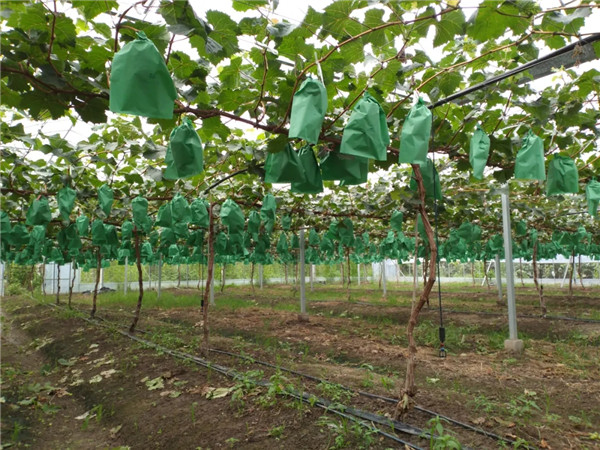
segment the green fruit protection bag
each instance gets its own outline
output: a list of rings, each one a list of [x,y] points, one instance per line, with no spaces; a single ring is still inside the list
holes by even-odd
[[[280,218],[281,222],[281,226],[283,230],[287,231],[290,229],[291,225],[291,218],[289,215],[285,215]]]
[[[483,179],[483,172],[489,156],[490,146],[490,138],[479,125],[478,125],[470,141],[470,149],[469,158],[472,168],[473,177],[477,179]]]
[[[277,153],[269,153],[266,160],[265,167],[265,183],[282,183],[305,182],[305,175],[298,154],[288,142],[283,150]]]
[[[387,147],[390,142],[386,116],[383,110],[377,101],[369,94],[365,92],[364,96],[358,101],[343,132],[340,150],[342,154],[352,155],[365,158],[370,158],[382,161],[387,161]]]
[[[92,224],[91,228],[92,244],[95,245],[102,245],[106,243],[106,230],[102,221],[97,218]]]
[[[61,217],[65,220],[68,220],[71,212],[73,208],[76,197],[76,191],[67,186],[58,191],[57,196],[57,201]]]
[[[89,218],[83,215],[79,216],[76,220],[76,225],[80,236],[87,236],[89,233],[89,226],[90,222]]]
[[[544,155],[543,140],[534,134],[532,130],[529,130],[522,143],[522,146],[517,155],[515,163],[515,170],[514,174],[516,179],[522,179],[545,180],[545,166]]]
[[[403,124],[400,138],[399,163],[424,164],[427,158],[432,125],[432,116],[431,112],[427,107],[423,99],[419,97],[418,101],[410,110]]]
[[[163,58],[151,40],[147,38],[144,32],[140,31],[137,35],[137,39],[128,43],[114,56],[111,69],[110,82],[110,94],[109,107],[112,112],[125,113],[159,119],[172,119],[175,99],[177,94],[175,87]]]
[[[222,224],[228,227],[229,234],[243,233],[245,222],[245,218],[243,213],[241,209],[237,203],[230,199],[227,199],[221,206],[220,216]]]
[[[586,198],[588,209],[589,214],[594,217],[598,217],[598,207],[600,203],[600,183],[594,178],[586,185]]]
[[[352,185],[357,180],[364,178],[364,167],[366,166],[368,174],[368,159],[365,158],[341,154],[339,151],[330,151],[322,160],[320,165],[323,180],[334,180],[345,181]]]
[[[266,194],[263,199],[260,215],[267,235],[271,233],[273,229],[276,218],[276,211],[277,205],[275,197],[271,194]]]
[[[320,238],[318,234],[315,229],[311,229],[309,232],[309,240],[308,238],[309,245],[314,246],[319,246],[320,244]]]
[[[138,196],[132,202],[132,211],[134,223],[141,228],[146,221],[147,220],[148,202],[144,197]]]
[[[171,203],[167,203],[160,206],[157,215],[156,225],[163,227],[168,227],[172,226],[173,222],[172,218]]]
[[[172,219],[173,223],[181,223],[186,224],[190,223],[191,219],[191,209],[186,199],[180,193],[176,193],[171,201],[171,205]]]
[[[9,244],[18,248],[28,243],[29,241],[29,232],[24,224],[18,223],[13,228],[9,236]]]
[[[353,178],[347,178],[340,181],[340,186],[353,185],[357,185],[365,183],[368,179],[369,167],[369,159],[361,158],[361,161],[359,161],[360,176]]]
[[[340,239],[341,244],[347,247],[352,247],[354,244],[354,239],[353,222],[347,217],[338,223],[338,232]]]
[[[253,210],[249,214],[248,218],[247,231],[250,235],[258,235],[261,223],[261,220],[259,212]]]
[[[165,179],[174,179],[185,178],[197,175],[203,172],[203,149],[201,140],[194,128],[193,124],[188,118],[184,118],[182,124],[174,129],[171,133],[166,158],[167,168],[164,173]]]
[[[27,212],[26,219],[26,225],[42,225],[46,226],[51,220],[51,213],[47,197],[42,197],[39,199],[34,199]]]
[[[114,195],[112,190],[106,183],[99,188],[98,193],[98,201],[100,207],[107,217],[109,216],[111,211],[114,200]]]
[[[305,182],[295,182],[291,184],[291,192],[298,193],[305,193],[314,194],[323,192],[323,185],[320,168],[311,146],[308,145],[301,148],[299,152],[299,159],[305,175]]]
[[[426,198],[433,198],[441,200],[442,198],[441,186],[437,170],[434,166],[433,162],[429,159],[426,159],[426,164],[420,165],[421,173],[426,193]],[[414,191],[418,191],[418,186],[414,175],[414,171],[411,171],[410,189]]]
[[[551,195],[570,194],[568,193],[577,194],[579,191],[579,182],[578,171],[574,161],[568,157],[560,155],[556,155],[549,163],[548,169],[546,189],[546,195]]]
[[[112,247],[118,247],[120,244],[115,226],[113,225],[108,224],[104,224],[106,240],[106,245]]]
[[[133,234],[133,223],[127,220],[122,223],[121,228],[121,237],[123,241],[129,240],[132,238]]]
[[[395,210],[392,214],[390,221],[390,225],[393,230],[400,232],[402,232],[403,218],[403,213],[399,211]]]
[[[206,201],[201,199],[195,199],[191,205],[191,223],[198,226],[202,228],[209,228],[209,214]]]
[[[527,225],[525,221],[520,221],[515,224],[516,235],[520,237],[525,236],[527,233]]]
[[[328,101],[325,86],[319,81],[309,77],[302,83],[300,87],[294,95],[291,112],[290,119],[289,138],[301,138],[311,144],[317,144],[322,125],[327,109]]]

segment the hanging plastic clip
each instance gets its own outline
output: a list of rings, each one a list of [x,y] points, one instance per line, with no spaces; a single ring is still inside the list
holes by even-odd
[[[322,70],[317,53],[315,50],[314,54],[315,58],[315,62],[317,66],[318,74],[321,82],[324,86],[324,80]]]

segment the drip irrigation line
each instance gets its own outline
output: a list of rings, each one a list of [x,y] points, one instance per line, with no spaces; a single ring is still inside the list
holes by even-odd
[[[372,425],[374,423],[391,428],[394,432],[398,431],[413,436],[426,439],[438,439],[439,436],[432,435],[422,429],[383,416],[359,409],[332,402],[305,392],[301,392],[292,389],[284,392],[285,395],[292,397],[312,406],[317,406],[328,412],[345,418],[412,449],[423,450],[422,448],[403,440]],[[198,365],[236,380],[248,380],[245,376],[236,370],[187,353],[171,349],[139,337],[115,327],[87,317],[81,317],[81,319],[93,325],[99,326],[116,332],[132,340],[179,359],[192,361]],[[249,380],[251,384],[263,387],[271,387],[272,383],[265,380]],[[47,305],[57,308],[61,308],[61,306],[51,303]]]
[[[600,40],[600,33],[598,33],[580,40],[555,51],[545,56],[529,62],[509,71],[497,76],[492,77],[487,80],[463,90],[455,93],[443,99],[442,99],[427,106],[430,110],[450,102],[454,101],[471,93],[482,89],[512,76],[518,74],[548,61],[552,59],[575,50],[586,45],[590,45],[594,42]]]
[[[211,348],[209,351],[230,356],[249,361],[253,363],[276,369],[308,379],[316,382],[325,383],[331,383],[328,381],[317,377],[280,366],[267,362],[256,359],[250,356],[234,353],[218,349]],[[494,433],[470,425],[456,420],[449,417],[419,406],[414,406],[414,409],[427,414],[438,417],[451,423],[482,435],[498,440],[513,444],[517,442],[511,439],[502,437]],[[335,383],[339,388],[349,392],[356,393],[362,396],[382,400],[389,403],[396,404],[401,400],[364,391],[356,390],[341,384]]]

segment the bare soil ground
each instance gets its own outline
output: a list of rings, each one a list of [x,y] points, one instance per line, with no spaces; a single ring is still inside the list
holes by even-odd
[[[241,388],[240,382],[141,345],[109,329],[83,321],[77,314],[21,297],[4,300],[2,329],[2,442],[37,448],[241,448],[396,448],[398,444],[380,436],[358,431],[342,420],[282,395],[271,395],[267,388]],[[600,324],[529,317],[519,319],[519,330],[527,344],[523,356],[515,357],[502,350],[507,327],[505,315],[455,313],[446,315],[448,358],[437,357],[437,310],[424,310],[418,332],[417,405],[521,443],[542,448],[600,448]],[[210,311],[211,347],[251,357],[360,390],[395,398],[402,387],[406,362],[405,326],[410,313],[409,303],[390,304],[367,294],[354,303],[340,300],[335,289],[309,304],[310,321],[303,323],[289,307],[288,289],[270,289],[269,294],[227,289]],[[138,335],[169,348],[199,354],[203,323],[199,307],[144,308]],[[350,395],[332,385],[321,384],[248,361],[213,352],[208,359],[254,377],[266,379],[371,412],[392,416],[394,404],[357,395]],[[494,306],[493,294],[482,291],[453,294],[458,299],[447,306],[457,310],[503,312],[502,306]],[[566,311],[581,317],[598,300],[589,292],[580,299],[549,298],[549,306],[563,315]],[[499,442],[445,422],[444,429],[470,448],[499,448]],[[109,323],[128,324],[133,305],[104,304],[100,296],[98,315]],[[427,430],[432,416],[414,409],[402,421]],[[213,388],[235,388],[220,398],[210,398]],[[76,308],[88,308],[89,298],[81,295],[76,300]],[[428,447],[428,440],[399,435],[422,447]],[[199,295],[195,290],[178,290],[177,295]],[[518,307],[520,313],[529,306],[526,302]],[[532,294],[532,313],[537,298]]]

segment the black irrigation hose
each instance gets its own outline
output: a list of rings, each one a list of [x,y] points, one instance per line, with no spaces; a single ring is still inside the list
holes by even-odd
[[[212,352],[226,355],[250,361],[254,363],[279,370],[309,379],[316,382],[325,383],[329,383],[328,381],[320,378],[266,362],[258,360],[250,356],[232,353],[227,351],[216,349],[208,349]],[[516,443],[514,440],[502,437],[494,433],[470,425],[456,420],[446,416],[419,406],[414,406],[416,410],[429,414],[433,416],[437,416],[451,423],[477,433],[497,440],[506,442],[512,445]],[[336,383],[340,388],[349,392],[357,393],[360,395],[385,401],[389,403],[397,404],[400,400],[363,391],[358,391],[343,385]]]
[[[305,392],[299,392],[295,390],[285,391],[285,394],[313,406],[317,406],[329,412],[353,421],[358,424],[412,449],[423,450],[422,448],[401,439],[396,436],[371,425],[367,422],[375,423],[389,427],[394,431],[398,431],[410,435],[426,439],[437,438],[424,430],[386,417],[337,403],[334,408],[331,401],[316,397]],[[198,365],[217,372],[223,375],[237,380],[246,379],[243,375],[234,369],[214,363],[193,355],[175,350],[169,349],[161,345],[133,335],[127,332],[87,317],[81,317],[84,321],[116,332],[137,342],[160,351],[176,358],[192,361]],[[253,384],[263,387],[268,387],[273,384],[264,380],[250,380]],[[61,306],[50,303],[48,305],[57,308]]]

